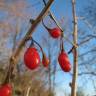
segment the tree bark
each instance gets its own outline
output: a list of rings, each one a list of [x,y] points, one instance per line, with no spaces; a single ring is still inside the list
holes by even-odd
[[[78,47],[74,46],[73,57],[74,55],[73,66],[73,76],[72,81],[71,92],[71,96],[76,96],[77,87],[77,83],[78,69],[78,53],[77,48]],[[77,22],[76,11],[75,4],[76,0],[72,0],[72,7],[73,21],[73,41],[76,46],[77,44],[77,33],[78,35],[77,28]]]

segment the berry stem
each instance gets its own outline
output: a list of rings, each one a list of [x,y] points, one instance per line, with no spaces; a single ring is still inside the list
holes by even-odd
[[[29,48],[33,46],[34,46],[34,42],[32,38],[31,39],[31,43],[29,47]]]
[[[49,15],[51,19],[52,19],[62,32],[63,32],[63,30],[60,26],[55,17],[49,9]],[[47,4],[45,0],[43,0],[44,5],[46,6],[46,4]]]
[[[47,27],[44,23],[43,19],[42,18],[42,23],[44,27],[48,30],[49,30],[51,29]]]
[[[44,52],[40,44],[31,37],[33,36],[29,36],[26,40],[27,41],[31,40],[31,43],[29,47],[31,47],[35,44],[34,43],[38,45],[42,53],[42,56],[44,56]]]
[[[40,44],[32,38],[32,41],[38,45],[42,53],[42,57],[44,57],[44,52]]]

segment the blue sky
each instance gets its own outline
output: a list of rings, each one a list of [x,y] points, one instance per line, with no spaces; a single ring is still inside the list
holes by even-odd
[[[64,27],[64,28],[69,31],[65,31],[65,34],[69,34],[67,33],[70,32],[72,32],[72,15],[71,0],[54,0],[54,2],[51,7],[52,8],[50,8],[52,12],[55,16],[58,21],[60,21],[64,16],[64,24],[65,25],[61,24],[62,28]],[[63,96],[63,92],[64,90],[68,92],[70,92],[69,82],[71,82],[72,78],[69,73],[65,73],[62,71],[58,72],[57,71],[56,78],[56,84],[57,82],[56,92],[58,93],[57,96]],[[36,18],[42,9],[43,4],[42,1],[43,0],[28,0],[26,1],[30,4],[28,5],[33,5],[33,7],[32,8],[28,8],[27,12],[31,14],[32,18]],[[37,42],[41,43],[42,36],[44,36],[48,35],[47,31],[45,29],[42,25],[41,23],[40,23],[33,34],[33,36]],[[76,1],[76,6],[77,16],[81,16],[81,12],[84,11],[84,8],[87,4],[88,6],[88,0],[76,0],[77,2]],[[86,90],[90,95],[90,92],[93,93],[92,91],[94,91],[91,85],[92,85],[92,83],[89,79],[87,86],[85,83],[84,90]],[[71,46],[68,42],[64,42],[64,47],[66,51],[67,53],[71,47]],[[21,30],[25,32],[27,32],[27,28],[29,27],[30,27],[29,20],[27,20],[25,24],[23,21],[23,26],[28,26],[25,31],[25,29]],[[87,28],[86,25],[85,25],[80,21],[78,21],[78,26],[84,28],[88,29]],[[79,86],[81,85],[85,82],[83,79],[82,81],[83,75],[81,79],[80,77],[78,81]],[[71,64],[73,63],[73,61],[72,54],[69,55],[69,56]],[[83,47],[79,50],[82,54],[85,50]],[[57,42],[57,40],[52,40],[54,39],[50,38],[50,41],[55,42]],[[58,55],[58,52],[55,54]],[[1,15],[0,13],[0,17],[2,17]],[[92,45],[94,42],[90,45],[92,46]],[[60,68],[59,66],[58,64],[58,68]],[[86,32],[91,32],[89,31],[88,31]],[[23,35],[22,38],[24,35],[23,33]]]

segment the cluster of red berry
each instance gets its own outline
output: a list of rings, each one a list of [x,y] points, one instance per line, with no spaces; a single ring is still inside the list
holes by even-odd
[[[37,68],[39,66],[40,62],[40,58],[39,54],[37,50],[34,46],[32,46],[28,48],[24,55],[24,60],[25,64],[28,68],[32,70]],[[71,65],[66,52],[65,52],[63,47],[62,48],[60,51],[60,53],[58,57],[58,61],[62,70],[65,72],[69,72],[71,69]],[[45,25],[43,21],[44,28],[45,27],[46,28],[52,38],[56,39],[60,37],[62,38],[61,34],[62,36],[62,32],[58,27],[51,29],[46,26]],[[41,47],[42,55],[43,55],[42,58],[42,63],[44,67],[48,67],[49,63],[50,63],[48,58],[46,56],[42,50],[42,49]],[[63,45],[63,43],[62,41],[62,47]]]
[[[24,62],[27,67],[32,70],[37,68],[40,64],[40,60],[41,62],[40,57],[40,56],[38,52],[38,51],[34,45],[35,44],[37,44],[39,46],[42,53],[42,63],[44,67],[48,67],[49,63],[49,60],[46,56],[42,48],[39,43],[38,44],[35,40],[34,41],[32,37],[31,39],[32,41],[29,48],[27,49],[24,55]]]

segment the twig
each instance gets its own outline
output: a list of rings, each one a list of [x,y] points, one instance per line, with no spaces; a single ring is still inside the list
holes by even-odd
[[[96,76],[96,73],[94,72],[82,72],[77,74],[80,76],[83,75],[92,75]]]
[[[63,30],[56,19],[55,18],[55,17],[51,11],[49,9],[49,15],[50,17],[60,29],[63,33]],[[43,0],[45,7],[46,5],[46,4],[45,0]]]
[[[84,17],[80,17],[79,15],[78,19],[82,20],[87,26],[90,30],[91,28],[91,32],[92,30],[95,34],[96,32],[95,27],[93,27],[91,23]]]
[[[71,92],[71,96],[76,96],[77,87],[77,83],[76,80],[77,82],[78,70],[78,55],[77,48],[78,47],[74,46],[74,52],[73,53],[74,59],[73,63],[74,62],[73,66],[73,70],[72,83]],[[77,23],[76,10],[75,6],[76,0],[72,0],[72,6],[73,20],[73,25],[74,23],[73,28],[73,41],[76,46],[77,42]]]

